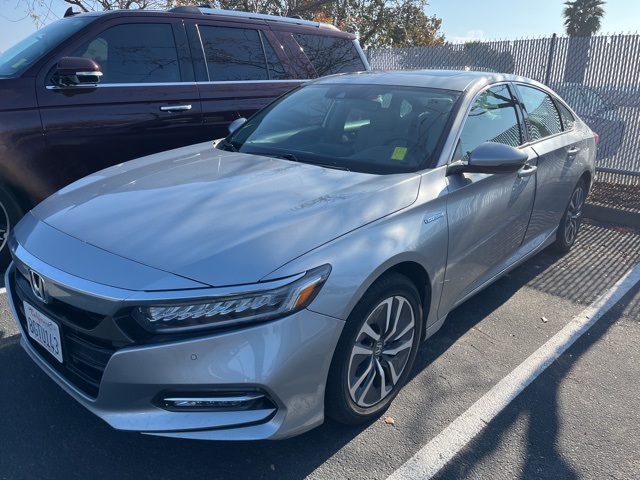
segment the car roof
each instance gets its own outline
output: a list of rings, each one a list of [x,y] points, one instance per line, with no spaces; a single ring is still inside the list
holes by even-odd
[[[204,19],[233,19],[239,21],[252,21],[295,25],[299,27],[305,27],[313,29],[322,29],[322,35],[334,35],[341,34],[356,38],[356,36],[342,31],[335,26],[324,22],[311,21],[298,18],[239,11],[217,9],[187,5],[188,6],[180,6],[166,10],[120,9],[101,11],[79,12],[66,12],[65,17],[78,15],[99,17],[112,16],[155,16],[170,15],[182,17],[187,16],[198,17]]]
[[[514,82],[530,84],[546,89],[546,87],[538,82],[527,78],[515,75],[490,72],[484,72],[460,70],[386,70],[334,75],[315,80],[313,84],[332,83],[346,83],[376,85],[389,85],[427,87],[464,92],[478,90],[487,85],[504,82]]]

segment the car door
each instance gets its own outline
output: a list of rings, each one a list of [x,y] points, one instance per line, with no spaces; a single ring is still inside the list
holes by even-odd
[[[206,19],[206,20],[188,22],[186,26],[194,62],[196,78],[202,102],[204,123],[216,138],[225,137],[228,133],[227,127],[234,120],[241,117],[247,118],[279,96],[300,84],[303,80],[296,80],[290,71],[281,47],[265,23],[248,23]]]
[[[522,148],[529,156],[527,163],[520,171],[513,173],[490,174],[478,173],[459,173],[448,176],[447,216],[449,232],[449,244],[444,286],[440,306],[440,316],[454,307],[512,264],[522,255],[521,248],[528,226],[536,192],[536,168],[537,156],[532,148]],[[503,84],[487,88],[476,96],[467,112],[452,161],[468,160],[473,150],[486,141],[502,143],[516,147],[523,144],[522,117],[509,85]]]
[[[41,69],[36,80],[37,95],[48,153],[35,170],[39,176],[32,181],[38,182],[41,198],[76,179],[105,167],[141,156],[214,138],[202,129],[201,107],[182,25],[170,19],[165,20],[117,17],[101,24],[71,44]],[[58,60],[63,57],[84,57],[94,59],[102,67],[103,76],[98,86],[57,86],[53,80]]]
[[[537,176],[538,187],[531,222],[525,239],[538,245],[554,232],[560,221],[571,193],[576,185],[576,171],[572,167],[580,158],[588,153],[583,137],[573,131],[574,119],[570,111],[557,100],[553,100],[550,94],[532,85],[516,84],[516,90],[524,107],[526,116],[525,120],[531,147],[539,154]]]

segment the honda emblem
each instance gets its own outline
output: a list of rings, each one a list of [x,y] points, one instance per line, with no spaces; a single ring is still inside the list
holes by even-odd
[[[50,298],[47,292],[44,280],[39,274],[32,270],[30,270],[30,277],[32,290],[36,298],[37,298],[44,303],[49,303]]]

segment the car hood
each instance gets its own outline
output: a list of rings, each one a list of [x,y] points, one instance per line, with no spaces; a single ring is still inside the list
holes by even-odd
[[[417,174],[376,175],[336,170],[283,160],[214,150],[209,143],[166,152],[112,167],[75,183],[49,198],[33,210],[33,216],[55,229],[100,249],[139,263],[213,286],[237,285],[257,282],[269,273],[306,252],[364,225],[408,206],[416,200],[421,179]]]

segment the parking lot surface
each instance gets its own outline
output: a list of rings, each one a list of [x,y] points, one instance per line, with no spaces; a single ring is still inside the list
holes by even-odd
[[[116,431],[83,409],[34,365],[23,350],[4,295],[0,295],[0,361],[2,432],[0,439],[0,479],[43,478],[95,478],[320,479],[381,479],[401,474],[406,463],[572,321],[605,295],[640,261],[640,232],[632,228],[585,223],[576,247],[564,258],[544,251],[455,310],[438,333],[423,344],[408,384],[382,418],[364,427],[347,427],[328,420],[324,425],[301,436],[280,442],[203,442],[160,438]],[[640,388],[640,354],[636,345],[640,330],[640,287],[636,282],[581,336],[486,425],[477,436],[457,450],[433,478],[506,479],[634,479],[640,469]]]

